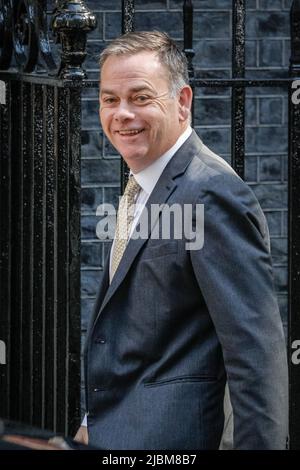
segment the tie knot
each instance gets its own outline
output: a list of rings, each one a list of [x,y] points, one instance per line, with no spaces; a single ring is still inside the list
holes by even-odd
[[[138,192],[140,190],[140,186],[135,179],[133,175],[131,175],[128,181],[124,192],[124,196],[127,196],[129,199],[134,198],[134,197]]]

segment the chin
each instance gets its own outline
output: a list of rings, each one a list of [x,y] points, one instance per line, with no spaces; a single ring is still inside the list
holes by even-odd
[[[132,165],[133,167],[136,166],[142,166],[145,161],[147,158],[145,154],[122,154],[121,152],[121,154],[128,165],[128,166]]]

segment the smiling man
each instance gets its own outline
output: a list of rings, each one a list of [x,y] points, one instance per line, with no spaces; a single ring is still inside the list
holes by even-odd
[[[100,102],[100,119],[104,132],[129,166],[132,173],[120,203],[116,231],[91,320],[86,342],[85,363],[87,417],[76,437],[102,449],[218,449],[224,425],[223,401],[226,380],[229,388],[234,420],[234,449],[285,449],[287,436],[287,365],[283,330],[274,291],[267,224],[255,196],[229,165],[208,149],[190,127],[190,113],[192,94],[188,79],[186,58],[167,35],[159,32],[127,33],[113,42],[101,53]],[[148,238],[133,237],[144,212],[156,204],[192,206],[192,221],[195,222],[196,206],[204,203],[204,245],[198,250],[187,251],[185,235],[180,240],[171,229],[169,240],[151,236],[160,219],[150,221]],[[136,205],[131,217],[124,210],[126,201]],[[125,225],[127,236],[122,238],[120,234]]]
[[[192,90],[185,82],[173,85],[174,90],[170,90],[170,82],[166,78],[166,72],[157,55],[150,51],[142,51],[134,55],[110,56],[106,59],[101,72],[100,107],[100,118],[105,134],[122,156],[132,171],[137,173],[143,170],[160,157],[175,144],[177,140],[189,124],[189,115],[192,97]],[[177,88],[179,94],[178,99],[174,99],[177,93]]]

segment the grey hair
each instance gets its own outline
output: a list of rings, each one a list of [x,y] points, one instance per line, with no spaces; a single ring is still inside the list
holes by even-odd
[[[117,56],[125,54],[130,55],[145,51],[149,51],[156,52],[160,62],[167,69],[170,86],[170,96],[175,97],[184,86],[189,84],[188,67],[186,56],[182,51],[180,51],[176,44],[166,33],[157,31],[143,31],[139,32],[129,32],[112,41],[103,51],[100,56],[100,71],[107,58],[111,56]]]

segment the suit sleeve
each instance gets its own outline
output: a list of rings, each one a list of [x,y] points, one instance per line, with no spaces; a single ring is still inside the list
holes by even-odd
[[[209,189],[203,193],[197,202],[204,204],[204,244],[202,249],[189,252],[197,280],[216,330],[222,348],[233,410],[234,422],[234,449],[284,449],[286,445],[288,422],[288,383],[286,349],[282,324],[274,290],[267,224],[261,209],[253,193],[243,181],[235,175],[213,176]]]

